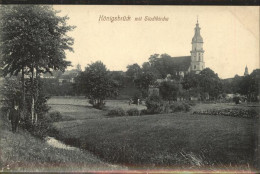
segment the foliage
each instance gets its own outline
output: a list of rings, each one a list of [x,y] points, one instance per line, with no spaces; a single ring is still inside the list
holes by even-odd
[[[247,101],[255,102],[253,101],[258,101],[259,90],[260,76],[260,69],[255,69],[250,75],[242,76],[235,75],[234,78],[228,80],[224,80],[223,83],[224,92],[227,93],[239,94],[247,97]]]
[[[164,100],[170,101],[168,102],[175,100],[176,102],[179,90],[179,86],[176,81],[165,81],[161,83],[159,87],[160,93],[160,94]]]
[[[79,90],[75,90],[74,86],[74,83],[70,83],[64,82],[66,83],[60,83],[59,84],[58,79],[41,79],[41,80],[43,84],[43,88],[44,93],[48,94],[50,96],[65,96],[69,95],[72,96],[78,94]]]
[[[120,107],[119,107],[109,110],[108,114],[106,115],[111,116],[125,116],[126,114],[125,110]]]
[[[138,100],[138,98],[140,103],[139,104],[141,104],[142,98],[142,93],[141,92],[138,92],[134,93],[134,95],[132,99],[133,100],[133,104],[138,104]]]
[[[191,110],[191,108],[189,104],[185,102],[175,102],[171,104],[170,107],[173,113],[174,112],[178,112],[183,111],[187,112]]]
[[[207,94],[208,94],[210,99],[217,99],[217,98],[222,92],[222,83],[220,79],[216,73],[209,68],[206,68],[199,73],[201,74],[190,73],[186,75],[185,76],[182,82],[183,88],[189,91],[192,96],[199,94],[201,99],[204,100],[207,98]]]
[[[62,116],[61,113],[57,111],[52,111],[54,112],[50,112],[49,115],[50,118],[52,122],[62,121],[60,120],[62,120]]]
[[[260,69],[255,69],[251,74],[246,76],[240,77],[240,80],[233,82],[236,83],[237,83],[237,91],[239,94],[247,96],[248,100],[251,101],[257,101],[257,97],[259,94],[260,75]]]
[[[118,88],[121,89],[124,87],[125,87],[126,80],[125,73],[121,71],[111,71],[109,72],[111,79],[115,82],[113,83],[117,83],[118,84]]]
[[[205,92],[209,93],[209,97],[212,98],[216,99],[218,96],[222,91],[222,84],[217,74],[212,71],[211,69],[207,68],[200,72],[200,79],[199,77],[200,83],[200,87],[201,87],[203,92],[205,93]]]
[[[87,66],[84,72],[83,72],[75,79],[76,85],[81,91],[84,95],[90,99],[90,103],[95,107],[100,109],[105,105],[104,100],[108,97],[118,96],[118,87],[119,89],[118,83],[112,80],[105,65],[102,62],[98,61],[96,62],[91,64]]]
[[[149,73],[143,73],[139,74],[137,78],[134,81],[136,87],[141,91],[143,99],[144,98],[148,96],[148,92],[149,86],[153,84],[154,83],[156,79],[153,73],[147,72]]]
[[[148,115],[149,114],[147,110],[148,109],[143,109],[140,111],[140,115]]]
[[[3,81],[3,85],[0,90],[0,92],[2,96],[2,101],[3,107],[9,108],[14,107],[14,102],[17,102],[21,108],[22,93],[21,84],[21,83],[18,79],[18,77],[13,77],[11,78],[5,78]]]
[[[126,111],[128,116],[139,116],[140,114],[139,110],[136,108],[132,108]]]
[[[257,118],[259,113],[254,109],[235,108],[226,108],[224,109],[214,109],[201,111],[197,111],[193,112],[193,114],[208,115],[217,115],[230,116],[235,117],[252,118]]]
[[[146,101],[147,113],[152,114],[157,114],[162,113],[163,109],[163,102],[160,96],[156,95],[153,95],[153,94],[149,96]]]
[[[239,104],[241,100],[240,97],[236,96],[232,98],[234,99],[232,100],[236,103],[234,104]]]
[[[53,10],[51,6],[19,5],[13,5],[11,6],[1,6],[0,23],[1,28],[0,47],[0,53],[2,58],[4,75],[11,74],[17,75],[23,67],[28,72],[33,72],[35,68],[40,73],[51,72],[51,70],[63,70],[71,63],[65,60],[65,50],[73,51],[71,46],[73,45],[73,39],[67,35],[67,32],[75,28],[66,24],[68,17],[63,17],[57,16],[58,12]]]
[[[65,60],[66,57],[65,50],[72,51],[73,39],[66,34],[75,27],[66,25],[67,17],[62,17],[57,15],[58,12],[54,10],[51,6],[36,5],[11,5],[9,6],[0,6],[0,47],[1,63],[0,65],[4,76],[17,76],[21,71],[22,91],[21,89],[22,97],[21,108],[23,115],[26,115],[26,122],[31,119],[32,123],[40,124],[42,123],[35,123],[40,120],[48,110],[46,103],[47,99],[43,93],[41,87],[40,74],[49,72],[50,73],[54,70],[59,70],[64,71],[66,67],[70,65],[70,62]],[[29,79],[25,80],[25,75],[29,75]]]
[[[126,75],[132,79],[133,81],[141,72],[141,68],[138,64],[134,63],[136,64],[128,65],[127,68]]]

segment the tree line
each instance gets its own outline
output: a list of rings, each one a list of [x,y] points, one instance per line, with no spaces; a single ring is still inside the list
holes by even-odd
[[[1,92],[4,98],[3,100],[7,106],[13,106],[16,100],[18,100],[22,114],[27,123],[34,125],[49,110],[46,104],[47,98],[45,89],[46,84],[39,75],[56,71],[64,71],[71,63],[65,60],[66,56],[65,51],[73,51],[72,47],[74,42],[73,38],[69,37],[67,33],[76,27],[67,25],[68,16],[61,17],[51,6],[34,5],[11,5],[9,6],[0,6],[0,53],[1,57],[0,66],[1,73],[5,78],[5,82]],[[242,95],[246,95],[249,101],[256,101],[259,93],[259,68],[249,75],[242,77],[237,76],[230,82],[224,81],[218,77],[218,74],[208,68],[205,69],[198,74],[188,73],[183,76],[179,75],[180,68],[168,54],[153,54],[141,66],[137,64],[128,65],[125,73],[109,71],[103,63],[98,61],[88,65],[83,72],[81,72],[75,80],[75,84],[70,86],[71,90],[75,91],[75,95],[85,95],[93,106],[97,108],[102,108],[105,104],[105,99],[118,96],[122,88],[126,87],[127,82],[131,82],[139,90],[139,94],[133,97],[146,99],[148,97],[149,87],[154,86],[159,88],[161,97],[170,102],[179,99],[184,99],[188,100],[192,95],[202,100],[215,100],[225,93],[238,93]],[[157,79],[169,79],[158,84]]]

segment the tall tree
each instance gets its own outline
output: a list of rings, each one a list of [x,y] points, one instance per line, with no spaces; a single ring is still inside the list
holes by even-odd
[[[163,99],[169,101],[169,103],[172,101],[177,100],[178,94],[180,90],[179,89],[179,84],[175,81],[165,81],[161,83],[159,87],[160,91],[160,95],[161,95]]]
[[[24,89],[24,75],[26,74],[30,75],[31,87],[35,86],[37,90],[32,90],[32,100],[31,111],[32,121],[34,121],[34,103],[36,103],[39,95],[38,86],[41,72],[42,73],[52,72],[54,70],[59,70],[64,71],[67,66],[71,63],[65,60],[65,51],[67,50],[72,51],[73,39],[66,34],[75,27],[71,26],[68,26],[66,22],[69,18],[67,16],[61,17],[57,15],[58,11],[55,11],[51,6],[35,5],[13,5],[11,6],[0,6],[0,52],[3,72],[4,76],[9,75],[16,75],[21,72],[22,74],[23,94],[23,98],[25,98]]]
[[[90,99],[90,103],[95,107],[100,109],[105,105],[104,100],[108,97],[118,96],[118,83],[115,83],[115,82],[111,77],[106,67],[102,62],[98,61],[96,62],[91,64],[86,67],[85,71],[80,74],[75,80],[79,90],[80,89],[81,89],[83,94]]]
[[[138,64],[134,63],[136,64],[128,65],[127,68],[126,75],[132,79],[133,81],[141,72],[141,68]]]
[[[216,73],[212,70],[210,68],[206,68],[200,72],[199,77],[199,85],[204,93],[208,93],[210,98],[212,99],[216,99],[221,92],[222,94],[222,84],[220,78],[219,78],[217,73]]]
[[[144,97],[144,98],[148,96],[148,90],[150,85],[153,85],[156,79],[155,75],[153,73],[149,72],[148,73],[142,72],[144,73],[139,74],[134,81],[135,85],[140,91],[142,93],[142,97]]]

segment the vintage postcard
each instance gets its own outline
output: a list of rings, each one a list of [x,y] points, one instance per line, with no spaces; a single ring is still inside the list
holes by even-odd
[[[128,5],[124,6],[92,5],[0,5],[0,62],[1,77],[0,168],[2,172],[42,172],[104,172],[121,173],[144,172],[177,172],[211,173],[220,172],[256,172],[260,170],[259,131],[259,85],[260,81],[259,56],[259,6],[138,6]]]

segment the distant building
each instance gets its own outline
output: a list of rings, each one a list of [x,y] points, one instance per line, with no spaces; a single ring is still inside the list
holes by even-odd
[[[66,83],[75,83],[75,79],[79,74],[81,72],[78,68],[76,69],[69,70],[64,72],[58,80],[59,80],[59,84]]]
[[[248,71],[248,67],[246,65],[244,75],[245,76],[249,75]]]

